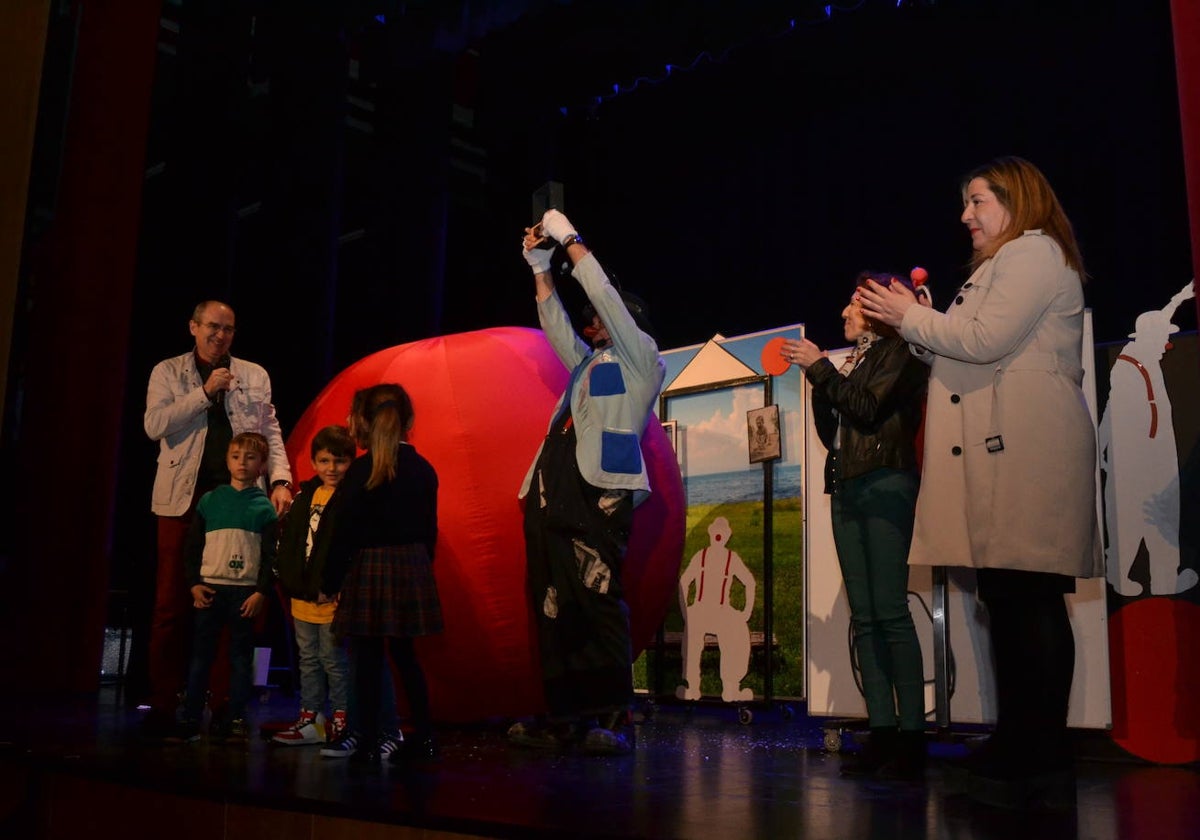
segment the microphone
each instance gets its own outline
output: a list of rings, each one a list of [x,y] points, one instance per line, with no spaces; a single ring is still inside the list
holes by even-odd
[[[932,295],[927,283],[929,276],[928,270],[920,266],[915,266],[910,273],[910,277],[915,295],[919,299],[923,297],[927,302],[928,306],[933,307]]]
[[[231,356],[227,353],[218,359],[214,365],[214,369],[225,368],[229,368],[231,364]],[[213,401],[216,406],[222,406],[225,398],[225,389],[219,389],[215,395]]]

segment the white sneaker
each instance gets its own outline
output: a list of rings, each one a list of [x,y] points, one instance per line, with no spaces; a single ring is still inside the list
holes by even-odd
[[[277,744],[293,746],[321,743],[326,742],[325,727],[325,719],[322,713],[302,709],[298,720],[291,726],[273,736],[272,741]]]

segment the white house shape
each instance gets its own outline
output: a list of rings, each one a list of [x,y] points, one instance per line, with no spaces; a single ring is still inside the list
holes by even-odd
[[[708,385],[717,382],[721,382],[760,375],[758,371],[748,366],[719,344],[725,337],[716,335],[702,346],[692,359],[669,384],[664,387],[665,391]]]

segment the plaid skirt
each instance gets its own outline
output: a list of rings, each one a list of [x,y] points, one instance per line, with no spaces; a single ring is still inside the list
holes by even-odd
[[[424,544],[366,548],[356,553],[341,590],[333,624],[333,632],[337,637],[352,636],[414,637],[439,633],[443,628],[443,618],[431,561]]]

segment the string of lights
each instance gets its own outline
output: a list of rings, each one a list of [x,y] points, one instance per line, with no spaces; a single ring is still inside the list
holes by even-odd
[[[675,76],[688,73],[703,65],[724,63],[734,53],[756,44],[788,36],[799,29],[815,27],[830,23],[835,17],[851,14],[860,10],[867,5],[868,0],[859,0],[851,4],[828,4],[821,7],[812,17],[790,16],[768,34],[734,43],[715,53],[710,50],[703,50],[686,63],[665,63],[662,75],[641,75],[626,83],[614,82],[609,91],[593,96],[587,106],[588,114],[594,116],[600,106],[617,98],[631,93],[644,86],[659,86]],[[918,5],[933,6],[937,0],[885,0],[897,10]],[[575,108],[562,106],[558,109],[563,116],[568,116]]]

